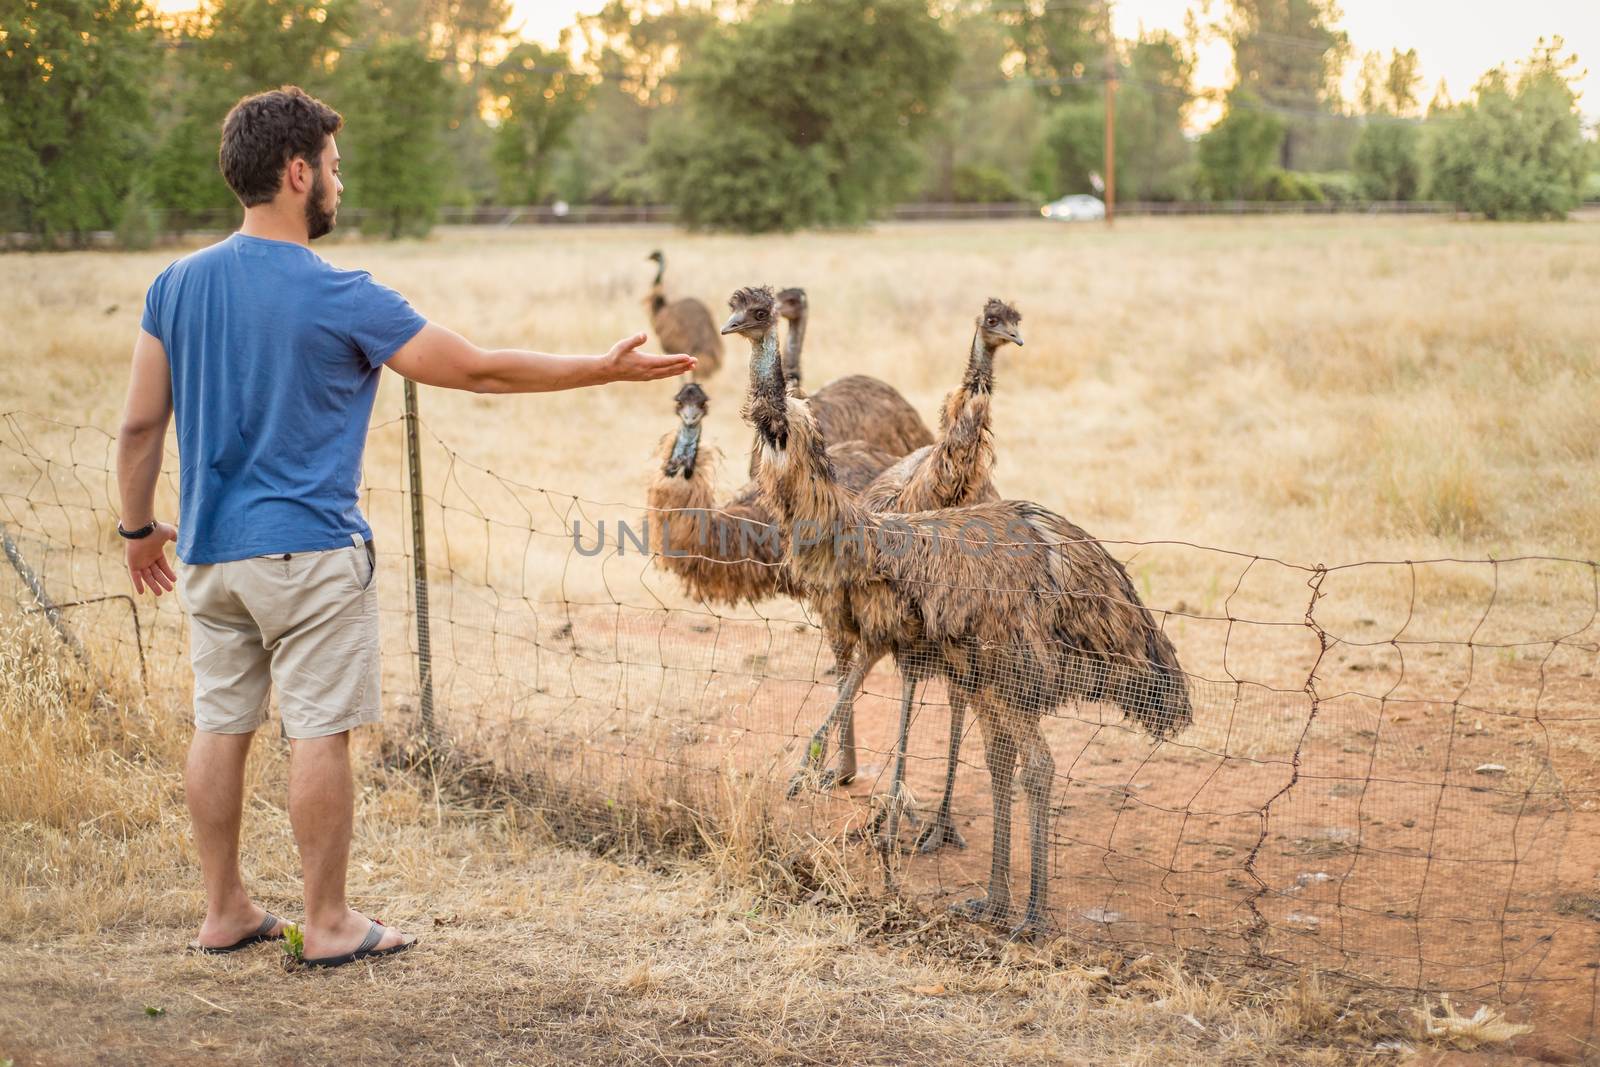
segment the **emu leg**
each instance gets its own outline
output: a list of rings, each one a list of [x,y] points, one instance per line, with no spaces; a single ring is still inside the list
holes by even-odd
[[[955,779],[963,733],[967,693],[953,686],[950,690],[951,719],[946,774],[943,795],[936,815],[923,830],[916,841],[916,850],[924,854],[931,853],[949,843],[964,849],[967,843],[954,826],[951,811]]]
[[[816,781],[820,788],[827,788],[836,783],[844,784],[853,779],[855,771],[853,728],[847,720],[852,711],[854,697],[876,659],[870,660],[858,650],[852,657],[839,689],[834,708],[810,738],[799,769],[791,778],[786,795],[790,798],[796,797],[808,782]],[[839,770],[821,772],[826,760],[829,735],[837,726],[841,731],[841,757]]]
[[[1021,782],[1028,801],[1030,829],[1030,891],[1023,921],[1013,932],[1015,936],[1033,939],[1045,933],[1047,928],[1049,837],[1048,831],[1049,801],[1055,769],[1054,760],[1037,721],[1022,731],[1022,763]]]
[[[978,921],[998,922],[1008,914],[1010,905],[1010,861],[1012,798],[1013,781],[1018,755],[1015,737],[1011,731],[992,722],[987,715],[979,720],[984,727],[985,753],[991,780],[994,829],[990,883],[987,896],[958,904],[954,909],[964,917]]]
[[[824,774],[825,785],[847,785],[854,780],[857,770],[857,749],[854,728],[854,701],[865,679],[882,659],[886,653],[881,651],[870,656],[847,697],[842,690],[839,698],[843,703],[842,719],[839,725],[839,759],[835,770]],[[864,658],[868,655],[863,651],[860,655]]]
[[[917,683],[913,675],[903,674],[901,712],[895,751],[896,755],[894,771],[886,809],[886,825],[877,842],[880,850],[886,853],[895,847],[898,840],[899,821],[901,813],[909,801],[904,779],[912,708]],[[916,818],[908,810],[907,817]]]

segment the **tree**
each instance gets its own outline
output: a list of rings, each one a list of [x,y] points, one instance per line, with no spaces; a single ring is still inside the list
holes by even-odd
[[[651,136],[652,160],[665,188],[690,225],[749,229],[861,222],[914,187],[917,157],[913,148],[947,86],[955,64],[955,45],[921,0],[800,0],[758,7],[749,18],[709,36],[681,74],[690,98],[685,124],[658,123]],[[710,201],[694,188],[694,179],[736,170],[739,189],[790,187],[798,191],[790,213],[780,219],[767,211],[751,213],[731,198]]]
[[[1420,128],[1403,118],[1416,110],[1421,79],[1415,49],[1404,51],[1392,50],[1387,65],[1379,52],[1368,52],[1361,69],[1359,101],[1367,117],[1353,155],[1353,166],[1363,196],[1374,200],[1414,200],[1421,187]]]
[[[1368,118],[1354,152],[1354,167],[1363,197],[1376,200],[1403,201],[1415,199],[1420,189],[1421,178],[1420,128],[1411,122],[1389,116],[1377,115]]]
[[[116,227],[146,148],[147,85],[154,68],[151,26],[142,0],[51,0],[50,4],[28,3],[0,7],[0,104],[0,229],[20,228],[44,239],[66,234],[79,244],[90,231]]]
[[[152,194],[158,206],[184,215],[237,209],[237,203],[218,172],[217,157],[221,125],[230,107],[245,95],[295,83],[315,95],[326,95],[335,84],[335,62],[350,41],[355,27],[355,0],[210,0],[180,25],[173,111],[164,121],[166,130],[152,166]]]
[[[354,69],[346,73],[345,88],[352,116],[341,136],[342,167],[346,174],[346,203],[363,212],[362,231],[394,238],[425,234],[434,222],[447,180],[442,141],[451,104],[451,89],[442,63],[430,59],[423,46],[415,40],[392,40],[353,56]]]
[[[1094,98],[1103,79],[1111,41],[1109,5],[1103,0],[1018,0],[1014,3],[995,5],[994,12],[1006,28],[1012,51],[1021,61],[1023,72],[1034,80],[1038,93],[1047,99],[1079,102]]]
[[[953,90],[946,95],[932,117],[929,132],[922,142],[924,184],[919,194],[928,199],[942,201],[998,197],[1002,188],[1010,188],[1012,195],[1001,199],[1020,199],[1032,162],[1032,152],[1050,104],[1022,79],[1005,79],[1004,69],[1012,50],[1008,31],[995,12],[982,8],[951,11],[944,16],[944,24],[960,47]]]
[[[674,78],[684,56],[697,50],[700,40],[721,26],[714,8],[728,13],[722,0],[609,0],[598,12],[580,17],[575,29],[585,43],[580,68],[591,76],[585,107],[552,159],[550,181],[557,196],[570,201],[641,202],[666,197],[648,164],[647,144],[653,126],[681,103],[681,87]]]
[[[1260,103],[1248,90],[1236,89],[1229,96],[1227,109],[1222,120],[1199,141],[1198,153],[1202,190],[1213,199],[1242,199],[1259,195],[1274,167],[1285,132],[1285,124],[1278,116],[1261,108]]]
[[[1185,116],[1192,99],[1193,56],[1178,39],[1163,31],[1143,36],[1132,45],[1125,75],[1117,94],[1117,178],[1119,195],[1129,200],[1174,200],[1188,195],[1187,180],[1192,148],[1184,133]]]
[[[1266,106],[1285,116],[1284,133],[1279,146],[1279,165],[1286,170],[1300,167],[1318,128],[1318,112],[1328,112],[1328,104],[1338,96],[1337,80],[1350,51],[1346,33],[1334,28],[1341,16],[1335,0],[1235,0],[1227,28],[1234,47],[1239,87],[1252,93]]]
[[[1502,68],[1490,72],[1475,87],[1473,100],[1432,118],[1436,128],[1430,149],[1433,197],[1454,201],[1461,209],[1494,218],[1562,218],[1579,204],[1587,154],[1573,88],[1575,57],[1562,57],[1563,41],[1559,37],[1547,44],[1543,39],[1514,82]]]
[[[493,152],[502,202],[529,204],[541,202],[547,190],[554,153],[564,142],[583,110],[589,82],[573,71],[564,51],[549,51],[530,41],[515,47],[494,69],[487,80],[490,97],[501,118]]]

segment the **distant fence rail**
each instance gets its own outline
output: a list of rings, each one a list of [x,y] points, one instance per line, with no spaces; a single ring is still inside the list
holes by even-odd
[[[672,205],[568,204],[447,206],[438,209],[436,226],[512,229],[539,226],[668,225],[677,222],[677,211]],[[1356,201],[1121,201],[1115,206],[1118,217],[1337,215],[1439,215],[1456,213],[1455,204],[1439,201]],[[1030,201],[992,203],[904,203],[889,209],[885,221],[920,222],[1040,218],[1040,204]],[[155,212],[157,232],[163,241],[225,233],[238,225],[239,213],[232,208],[191,212]],[[0,248],[27,249],[38,245],[33,235],[17,232],[0,236]],[[341,228],[357,230],[373,213],[364,209],[352,208],[340,212]],[[84,242],[92,247],[112,247],[117,239],[112,231],[95,231]]]

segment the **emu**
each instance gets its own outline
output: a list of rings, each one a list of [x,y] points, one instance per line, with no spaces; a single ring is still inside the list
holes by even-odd
[[[761,495],[788,536],[799,523],[860,534],[807,546],[786,536],[787,565],[815,608],[862,647],[840,689],[853,697],[875,652],[892,652],[908,688],[921,677],[942,676],[952,692],[986,697],[974,705],[983,736],[993,798],[994,836],[988,893],[956,908],[976,921],[1003,922],[1009,917],[1012,783],[1018,769],[1029,805],[1030,889],[1018,935],[1034,936],[1046,929],[1048,900],[1048,813],[1055,764],[1040,726],[1042,715],[1069,701],[1111,701],[1158,739],[1172,735],[1193,719],[1186,680],[1171,643],[1142,604],[1124,568],[1083,530],[1035,503],[1012,500],[901,515],[876,514],[840,487],[806,399],[788,391],[777,349],[772,290],[764,287],[737,290],[723,332],[743,334],[751,345],[750,383],[743,414],[759,435]],[[964,530],[979,525],[1004,538],[975,554]],[[909,703],[903,703],[898,750],[903,764]],[[892,842],[899,808],[891,803],[888,836]],[[963,530],[960,541],[940,534],[951,528]]]
[[[663,251],[655,250],[646,258],[657,263],[657,270],[645,302],[658,340],[664,352],[684,352],[696,356],[697,364],[693,376],[696,381],[707,378],[719,369],[723,360],[723,344],[709,310],[704,303],[691,297],[668,301],[664,287],[665,257]]]

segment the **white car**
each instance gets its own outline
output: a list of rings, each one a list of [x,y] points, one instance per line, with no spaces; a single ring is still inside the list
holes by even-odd
[[[1099,198],[1085,194],[1077,194],[1067,196],[1045,205],[1041,208],[1041,215],[1047,219],[1072,222],[1093,221],[1103,221],[1105,217],[1105,205]]]

